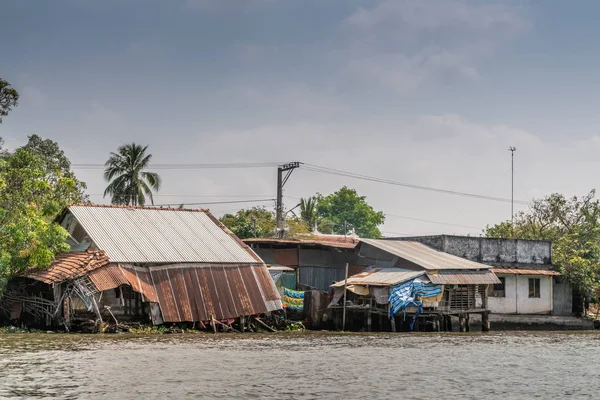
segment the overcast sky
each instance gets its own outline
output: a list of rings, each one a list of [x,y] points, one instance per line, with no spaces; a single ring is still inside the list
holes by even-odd
[[[600,53],[598,49],[600,1],[566,1],[325,0],[2,0],[0,19],[0,75],[21,92],[21,103],[0,126],[0,135],[11,149],[25,142],[27,135],[35,133],[59,142],[73,163],[103,163],[120,144],[133,141],[148,145],[156,163],[191,163],[297,161],[408,183],[510,199],[510,146],[515,146],[515,199],[528,200],[554,192],[579,196],[598,186],[600,166]],[[389,214],[382,231],[388,235],[449,233],[479,235],[483,227],[510,218],[510,203],[481,200],[297,170],[286,185],[285,204],[289,209],[302,197],[331,192],[345,185],[355,188],[377,209]],[[200,202],[274,198],[276,169],[159,170],[165,183],[156,202]],[[76,170],[79,178],[87,182],[93,202],[104,202],[102,170]],[[241,204],[207,205],[217,215],[237,209]],[[436,224],[401,217],[429,220],[455,225]]]

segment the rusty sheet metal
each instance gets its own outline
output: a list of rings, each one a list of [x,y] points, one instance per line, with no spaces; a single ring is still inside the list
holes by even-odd
[[[281,265],[290,266],[299,266],[298,257],[298,249],[274,249],[274,258],[277,263]]]
[[[289,239],[267,238],[251,238],[242,240],[247,244],[255,244],[259,245],[264,244],[299,245],[314,246],[320,246],[337,248],[354,249],[359,243],[359,239],[351,237],[340,237],[316,236],[310,239]]]
[[[232,265],[228,266],[189,264],[177,264],[149,268],[121,266],[123,274],[135,290],[141,293],[150,301],[159,303],[164,322],[209,321],[212,317],[218,320],[237,318],[241,316],[261,314],[283,308],[280,296],[265,265]]]
[[[502,274],[525,275],[535,275],[556,276],[562,275],[557,271],[537,269],[525,269],[503,268],[493,268],[492,271],[497,274]]]
[[[454,284],[475,285],[480,284],[484,285],[489,284],[500,284],[501,282],[491,270],[486,271],[451,271],[427,272],[427,275],[432,284]]]
[[[375,268],[349,277],[347,283],[349,285],[380,286],[391,286],[402,283],[420,276],[425,275],[425,271],[411,271],[398,268]],[[346,281],[342,280],[330,286],[335,287],[343,287]]]
[[[130,284],[130,282],[123,273],[122,269],[119,265],[115,264],[111,264],[95,270],[89,273],[88,275],[90,279],[94,284],[99,291],[103,291],[116,288],[124,284]]]
[[[101,251],[86,251],[84,252],[75,252],[58,255],[53,261],[48,269],[39,271],[31,271],[23,276],[50,284],[57,283],[82,276],[98,268],[100,268],[108,264],[109,260],[106,254]]]
[[[426,270],[490,270],[490,266],[459,257],[437,250],[418,242],[371,239],[360,239],[361,242],[418,265]]]

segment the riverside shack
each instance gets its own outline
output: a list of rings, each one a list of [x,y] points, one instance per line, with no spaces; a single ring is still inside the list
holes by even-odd
[[[334,295],[329,307],[333,313],[337,328],[341,327],[345,312],[350,325],[357,328],[364,327],[368,330],[372,329],[374,317],[381,330],[387,330],[386,323],[392,331],[401,330],[425,329],[428,324],[435,330],[451,330],[451,317],[456,316],[459,320],[460,330],[469,330],[470,314],[481,314],[484,330],[489,330],[489,316],[488,292],[490,285],[499,284],[499,280],[489,266],[448,254],[418,242],[362,239],[357,251],[359,257],[370,262],[371,267],[360,273],[332,284]]]
[[[0,303],[4,321],[20,321],[39,326],[63,326],[68,329],[77,322],[93,319],[98,323],[104,321],[142,320],[155,324],[187,322],[194,322],[201,326],[230,326],[236,320],[243,326],[246,317],[268,313],[282,308],[281,298],[264,262],[252,250],[225,227],[208,210],[171,209],[144,207],[128,207],[84,204],[69,206],[57,220],[69,232],[72,251],[57,257],[47,269],[28,273],[11,281]]]

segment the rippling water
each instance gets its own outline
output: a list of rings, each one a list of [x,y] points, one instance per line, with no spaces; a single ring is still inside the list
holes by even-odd
[[[340,334],[307,333],[303,334],[243,335],[166,335],[160,336],[108,335],[18,334],[0,335],[0,398],[130,399],[195,398],[255,398],[400,399],[464,398],[473,399],[560,398],[570,396],[580,398],[600,398],[600,335],[595,333],[501,333],[464,335],[456,334]]]

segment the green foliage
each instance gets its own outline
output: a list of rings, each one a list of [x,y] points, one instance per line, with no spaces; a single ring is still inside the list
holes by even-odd
[[[14,107],[18,105],[19,93],[6,81],[0,78],[0,123],[2,123],[2,117],[7,116],[9,111]]]
[[[220,218],[220,222],[228,228],[237,236],[241,239],[251,238],[272,237],[276,226],[276,221],[274,213],[263,207],[254,207],[249,209],[241,209],[235,214],[226,214]]]
[[[104,177],[109,183],[104,193],[104,196],[110,195],[112,204],[123,205],[144,206],[146,201],[147,196],[150,200],[151,204],[154,204],[153,197],[153,191],[159,191],[161,184],[161,180],[158,174],[146,171],[152,158],[152,154],[146,154],[147,146],[143,147],[134,143],[119,146],[117,153],[111,153],[109,158],[105,165]]]
[[[367,202],[365,196],[359,196],[355,190],[344,186],[339,190],[332,194],[327,196],[318,195],[316,209],[317,215],[320,220],[319,226],[319,230],[324,229],[322,233],[347,233],[343,230],[354,228],[360,237],[369,238],[381,238],[381,233],[378,226],[384,223],[385,217],[383,212],[374,210]],[[326,227],[330,227],[331,231],[324,230]]]
[[[317,198],[313,196],[308,198],[301,198],[300,203],[300,218],[309,229],[311,231],[313,230],[317,221]]]
[[[6,278],[25,271],[31,267],[45,267],[49,265],[56,254],[70,249],[66,242],[68,233],[53,220],[68,204],[82,201],[84,184],[77,180],[69,168],[70,164],[56,143],[42,139],[35,135],[30,137],[28,143],[15,151],[0,158],[0,243],[0,277]]]
[[[552,251],[553,263],[558,267],[560,272],[584,295],[591,296],[597,286],[598,279],[600,275],[600,203],[595,197],[593,189],[589,194],[582,198],[575,197],[568,199],[559,194],[553,194],[543,199],[534,201],[529,211],[519,213],[514,219],[514,224],[508,221],[486,228],[484,232],[487,237],[538,240],[549,240],[553,241]]]

